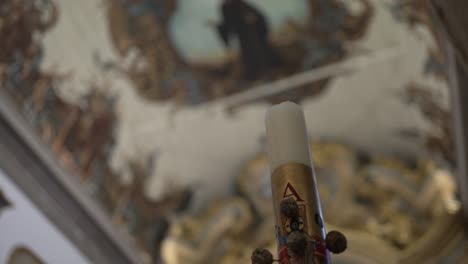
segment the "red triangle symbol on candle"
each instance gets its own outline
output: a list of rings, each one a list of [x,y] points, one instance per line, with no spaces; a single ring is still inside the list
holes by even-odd
[[[296,201],[300,201],[300,202],[304,201],[299,195],[297,192],[289,182],[286,187],[284,192],[283,197],[284,198],[288,197],[293,196],[295,197]]]

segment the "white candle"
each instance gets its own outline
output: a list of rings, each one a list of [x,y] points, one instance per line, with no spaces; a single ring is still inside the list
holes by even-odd
[[[271,175],[272,197],[276,221],[276,235],[278,242],[278,257],[280,263],[329,264],[330,260],[325,243],[325,231],[316,181],[313,170],[304,115],[302,109],[297,105],[291,102],[285,102],[271,107],[266,117],[267,145]],[[295,246],[294,241],[300,241],[301,237],[309,241],[305,245]]]
[[[311,167],[311,163],[308,138],[303,111],[297,104],[290,102],[283,102],[283,103],[273,106],[266,115],[266,123],[267,145],[270,168],[271,172],[283,164],[294,162],[303,164]]]

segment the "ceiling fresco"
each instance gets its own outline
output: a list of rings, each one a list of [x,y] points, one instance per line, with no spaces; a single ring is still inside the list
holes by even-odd
[[[118,231],[131,233],[145,263],[225,263],[247,262],[254,247],[274,247],[268,174],[264,152],[264,114],[271,104],[286,100],[299,102],[305,111],[327,224],[346,231],[351,245],[349,253],[337,258],[337,263],[374,263],[385,256],[389,263],[413,263],[437,241],[462,228],[453,176],[454,156],[452,151],[449,92],[446,83],[445,61],[429,18],[425,1],[349,0],[246,1],[226,0],[84,0],[80,1],[52,0],[5,0],[0,10],[0,87],[16,104],[20,112],[61,163],[108,215]],[[461,236],[453,250],[464,250],[465,237]],[[453,264],[467,256],[454,255]]]
[[[233,4],[227,4],[223,11],[221,1],[143,1],[110,1],[109,14],[110,32],[115,46],[122,57],[128,56],[131,61],[126,73],[135,84],[136,89],[146,98],[157,100],[176,98],[183,103],[196,104],[216,99],[239,92],[261,82],[266,82],[281,78],[299,71],[305,71],[343,59],[346,54],[345,44],[349,41],[359,39],[365,32],[372,14],[372,6],[365,0],[359,1],[363,10],[354,15],[344,4],[337,1],[256,1],[237,7]],[[313,83],[285,96],[279,95],[267,99],[278,101],[286,99],[297,101],[306,96],[316,94],[324,88],[325,82]],[[252,22],[243,27],[234,28],[235,22],[228,17],[233,16],[252,16]],[[256,33],[262,31],[262,35]]]

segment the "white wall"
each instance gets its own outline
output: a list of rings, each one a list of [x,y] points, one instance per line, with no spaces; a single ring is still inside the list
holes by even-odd
[[[7,263],[7,260],[14,249],[19,246],[23,246],[29,249],[33,252],[43,261],[48,264],[86,264],[90,263],[75,247],[38,209],[17,187],[0,168],[0,188],[4,194],[13,206],[3,210],[0,214],[0,263]]]

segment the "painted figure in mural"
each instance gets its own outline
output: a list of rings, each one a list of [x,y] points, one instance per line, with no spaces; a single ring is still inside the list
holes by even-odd
[[[279,55],[275,52],[268,40],[268,33],[269,31],[267,21],[263,14],[251,5],[242,0],[223,0],[221,7],[222,21],[217,27],[219,36],[227,47],[231,44],[231,37],[236,36],[239,41],[241,58],[243,66],[244,78],[252,80],[257,78],[274,66],[280,63]]]

